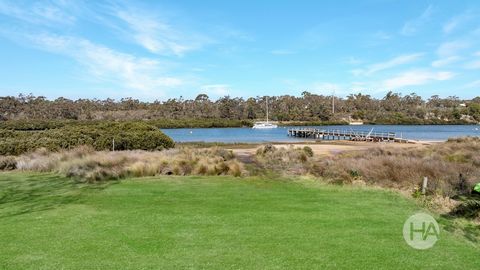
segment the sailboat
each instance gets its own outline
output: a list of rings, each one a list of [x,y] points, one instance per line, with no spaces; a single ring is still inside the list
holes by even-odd
[[[255,122],[254,126],[251,128],[256,129],[269,129],[275,128],[279,127],[275,124],[269,123],[268,116],[268,96],[266,99],[266,122]]]

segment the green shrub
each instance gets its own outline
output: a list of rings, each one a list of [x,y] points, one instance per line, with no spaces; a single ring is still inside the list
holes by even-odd
[[[349,169],[349,174],[352,178],[356,178],[360,177],[361,174],[360,173],[358,170],[351,169],[350,171]]]
[[[10,156],[6,156],[4,157],[0,156],[0,170],[12,170],[16,169],[17,165],[17,161],[16,161],[15,157]]]
[[[266,155],[270,153],[274,153],[277,149],[276,147],[271,144],[267,144],[262,147],[258,149],[257,148],[256,155],[258,156],[262,156]]]
[[[250,127],[253,125],[251,121],[247,120],[222,119],[217,119],[214,118],[210,119],[161,119],[147,120],[147,123],[157,127],[158,128],[211,128],[215,127],[219,128],[224,127],[243,127],[245,126]]]
[[[174,147],[174,143],[172,139],[167,136],[157,128],[142,122],[72,122],[56,128],[40,130],[8,130],[6,129],[0,130],[0,155],[17,155],[40,148],[45,148],[50,151],[57,151],[61,149],[72,149],[77,146],[84,145],[92,146],[96,150],[108,150],[113,148],[113,141],[115,141],[115,150],[155,150]]]
[[[196,119],[153,119],[142,121],[143,120],[131,121],[122,121],[125,123],[135,123],[142,122],[157,128],[199,128],[222,127],[242,127],[247,126],[249,127],[253,125],[252,121],[248,120],[221,119],[215,118],[207,119],[203,118]],[[5,130],[37,131],[60,128],[65,126],[78,125],[96,125],[104,123],[115,123],[114,121],[106,120],[10,120],[8,121],[0,121],[0,129]]]
[[[307,146],[305,146],[304,145],[303,150],[308,157],[313,157],[314,153],[311,147]]]
[[[452,210],[450,214],[454,216],[459,216],[472,219],[479,218],[480,216],[480,200],[477,196],[476,198],[471,198],[463,202]]]

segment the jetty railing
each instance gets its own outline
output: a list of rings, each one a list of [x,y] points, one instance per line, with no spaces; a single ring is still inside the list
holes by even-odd
[[[293,128],[288,130],[288,136],[296,137],[301,138],[308,138],[322,140],[339,140],[362,141],[387,142],[408,142],[401,138],[397,138],[395,132],[364,131],[360,131],[341,129],[327,129],[305,128]]]

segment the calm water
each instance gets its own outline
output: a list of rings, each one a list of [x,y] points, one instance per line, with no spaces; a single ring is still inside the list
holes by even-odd
[[[236,142],[276,142],[303,141],[306,139],[298,139],[287,136],[287,129],[293,127],[281,127],[274,129],[267,129],[263,130],[247,128],[191,128],[169,129],[162,129],[163,132],[172,138],[177,142],[223,142],[227,143]],[[427,125],[423,126],[411,125],[373,125],[351,126],[322,126],[313,128],[326,129],[352,129],[356,131],[370,131],[373,127],[376,132],[386,131],[397,133],[397,137],[403,136],[403,138],[415,140],[445,140],[451,137],[468,136],[480,136],[480,125]]]

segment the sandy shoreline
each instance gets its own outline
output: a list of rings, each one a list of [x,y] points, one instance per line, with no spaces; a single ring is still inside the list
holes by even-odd
[[[409,143],[392,143],[370,142],[337,141],[330,141],[328,142],[293,142],[295,143],[287,142],[276,142],[270,143],[276,147],[300,147],[309,146],[313,151],[315,155],[333,155],[341,152],[365,150],[378,147],[395,149],[402,148],[414,148],[441,142],[442,141],[416,141]],[[267,143],[262,144],[242,145],[238,147],[232,146],[225,146],[225,148],[233,151],[237,156],[247,156],[254,155],[258,148]]]

